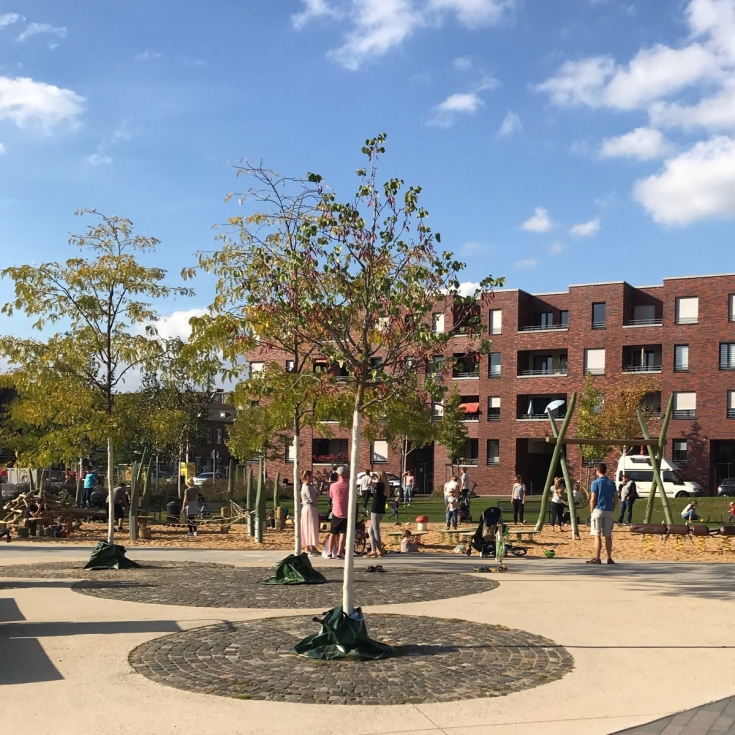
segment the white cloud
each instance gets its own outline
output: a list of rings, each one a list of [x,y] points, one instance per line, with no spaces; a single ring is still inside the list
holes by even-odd
[[[599,218],[596,218],[587,222],[577,224],[571,227],[569,234],[575,237],[588,237],[596,235],[600,231],[601,226]]]
[[[203,59],[199,58],[183,57],[178,60],[182,65],[191,68],[201,68],[207,66],[207,62]]]
[[[725,130],[735,128],[735,82],[729,80],[717,94],[703,99],[695,104],[684,104],[673,102],[655,102],[649,109],[649,116],[651,124],[659,127],[670,128],[678,127],[688,131],[698,128],[703,128],[709,130]]]
[[[735,139],[723,136],[697,143],[689,150],[666,162],[661,173],[637,181],[634,187],[634,198],[643,205],[656,222],[666,225],[687,225],[700,220],[715,218],[735,218]]]
[[[509,137],[522,129],[522,124],[519,115],[509,111],[503,121],[498,131],[498,135],[501,137]]]
[[[530,258],[517,261],[514,265],[514,269],[519,270],[526,270],[531,269],[537,266],[538,262],[535,258]]]
[[[64,27],[55,27],[47,23],[31,23],[26,28],[16,39],[19,42],[23,42],[37,35],[46,34],[51,34],[63,38],[67,36],[67,29]]]
[[[548,232],[553,227],[553,223],[549,217],[547,210],[542,208],[536,208],[533,215],[521,225],[521,229],[531,232],[542,233]]]
[[[474,295],[480,287],[480,284],[475,282],[461,282],[458,291],[459,295],[465,297]]]
[[[206,314],[206,309],[196,308],[187,310],[175,311],[169,315],[161,317],[153,324],[156,328],[160,337],[167,339],[179,338],[185,341],[189,338],[191,331],[189,320],[194,317],[198,317]]]
[[[135,55],[134,61],[139,62],[149,62],[157,60],[162,58],[162,53],[154,51],[146,50]]]
[[[452,65],[455,70],[460,71],[467,71],[473,69],[473,64],[472,60],[468,57],[458,57],[453,60]]]
[[[436,107],[436,111],[435,116],[428,122],[432,125],[443,127],[450,127],[454,122],[457,114],[463,114],[472,115],[481,107],[485,104],[482,100],[475,92],[470,93],[456,93],[451,95]]]
[[[331,6],[324,0],[302,0],[304,8],[301,12],[291,16],[291,20],[294,27],[299,31],[312,20],[325,17],[337,17],[338,13],[336,9]]]
[[[555,255],[559,255],[564,249],[564,244],[558,241],[553,243],[549,248],[550,254]]]
[[[617,137],[604,139],[600,148],[600,156],[605,159],[618,157],[635,159],[645,161],[664,157],[672,153],[673,146],[658,129],[640,127],[626,134]]]
[[[6,154],[7,150],[4,144],[0,143],[0,155]]]
[[[498,23],[515,4],[515,0],[345,0],[330,2],[326,0],[302,0],[303,10],[290,18],[297,29],[301,29],[313,19],[334,18],[347,21],[349,25],[343,44],[329,52],[328,56],[349,70],[357,70],[367,61],[379,57],[400,46],[419,29],[440,27],[447,18],[456,18],[460,24],[473,29]]]
[[[95,153],[86,157],[86,161],[91,165],[95,166],[108,165],[113,165],[113,159],[108,155],[100,153]]]
[[[110,144],[113,145],[123,142],[128,142],[134,138],[136,134],[132,126],[133,118],[126,118],[114,129],[110,137]]]
[[[0,14],[0,28],[4,28],[17,22],[25,20],[24,17],[16,13],[7,13],[3,14]]]
[[[25,77],[13,78],[0,76],[0,119],[9,120],[21,128],[37,125],[49,134],[54,127],[64,123],[76,127],[84,110],[85,99],[71,90],[61,88]]]

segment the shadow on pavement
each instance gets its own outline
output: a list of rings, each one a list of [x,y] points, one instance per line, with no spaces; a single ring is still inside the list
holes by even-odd
[[[62,622],[41,622],[7,623],[0,627],[0,646],[5,639],[17,639],[83,635],[121,634],[138,633],[162,633],[179,632],[181,629],[175,621],[133,621],[85,622]]]

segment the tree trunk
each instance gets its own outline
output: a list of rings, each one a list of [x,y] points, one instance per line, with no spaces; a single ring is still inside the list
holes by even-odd
[[[347,528],[345,548],[345,560],[343,584],[343,610],[348,616],[354,611],[353,591],[354,569],[354,553],[357,497],[357,480],[360,442],[362,390],[359,395],[356,399],[352,427],[352,442],[350,458],[349,496]]]
[[[261,510],[264,506],[265,492],[263,472],[263,461],[262,457],[259,461],[259,467],[255,508],[255,538],[257,543],[262,543],[263,539],[263,530],[264,520],[261,516]]]
[[[130,497],[129,520],[129,536],[130,540],[137,540],[138,533],[137,524],[137,516],[138,500],[140,489],[140,481],[138,469],[138,462],[133,462],[131,477]]]
[[[294,422],[293,479],[294,511],[293,515],[294,529],[294,554],[298,555],[302,552],[300,527],[301,509],[300,487],[301,483],[300,474],[300,423],[298,417],[295,417]]]
[[[77,477],[76,500],[76,507],[82,507],[83,491],[83,482],[82,477],[83,463],[83,459],[80,455],[79,461]]]
[[[108,435],[107,442],[107,462],[108,506],[108,535],[107,540],[109,544],[114,544],[115,528],[113,486],[112,482],[114,467],[113,440]]]
[[[252,465],[249,469],[249,471],[246,488],[246,498],[245,502],[247,515],[247,528],[248,536],[252,537],[255,536],[255,517],[252,499],[253,487],[253,476]]]

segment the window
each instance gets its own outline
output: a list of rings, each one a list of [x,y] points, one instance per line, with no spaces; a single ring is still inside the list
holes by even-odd
[[[604,329],[606,326],[606,303],[604,302],[592,303],[592,329]]]
[[[492,397],[488,397],[488,404],[487,421],[499,421],[500,419],[501,397],[494,397],[490,396]]]
[[[535,355],[533,358],[533,372],[539,374],[549,374],[553,373],[553,355]]]
[[[601,375],[605,373],[605,349],[585,349],[585,373],[593,375]]]
[[[735,419],[735,390],[729,390],[728,393],[727,418],[731,419]]]
[[[488,358],[489,372],[489,378],[501,378],[501,353],[490,353]]]
[[[696,418],[696,392],[676,392],[674,395],[674,408],[673,417],[676,419],[691,419]]]
[[[223,431],[221,428],[217,428],[219,429],[216,429],[216,444],[220,446],[223,442]]]
[[[383,357],[373,357],[371,358],[370,359],[370,366],[374,369],[380,367],[383,361]]]
[[[673,439],[673,445],[672,458],[675,463],[681,465],[685,465],[687,461],[687,439]]]
[[[478,466],[478,439],[467,439],[465,443],[464,454],[459,461],[459,465],[472,466]]]
[[[568,328],[568,317],[569,313],[568,310],[561,310],[560,313],[560,326],[564,328]]]
[[[295,458],[296,448],[296,441],[295,439],[291,442],[286,444],[285,457],[285,461],[288,463],[293,463]]]
[[[656,321],[655,318],[655,305],[651,304],[652,305],[638,305],[634,306],[633,315],[633,324],[650,324]]]
[[[435,333],[444,333],[445,329],[444,323],[445,319],[443,311],[442,313],[433,313],[433,327]]]
[[[735,370],[735,343],[720,343],[720,370]]]
[[[436,355],[432,359],[429,369],[432,374],[441,373],[443,369],[444,357],[440,355]]]
[[[676,299],[676,324],[694,324],[698,323],[698,297],[680,297]]]
[[[207,444],[211,445],[213,442],[213,431],[211,427],[207,429]]]
[[[251,362],[250,366],[251,370],[251,375],[255,375],[263,372],[264,368],[264,362]]]
[[[293,360],[287,360],[285,365],[287,374],[288,373],[293,373],[295,370],[295,361]]]
[[[499,440],[491,439],[487,439],[487,464],[495,466],[500,464],[499,457]]]
[[[674,372],[689,372],[689,345],[676,345],[675,349]]]
[[[554,326],[553,317],[553,312],[543,312],[541,313],[535,313],[534,318],[535,326],[542,328],[550,328]]]
[[[735,294],[730,294],[728,301],[728,318],[729,322],[735,322]]]
[[[489,315],[489,334],[501,334],[502,330],[502,310],[490,310]]]
[[[443,418],[444,410],[443,403],[436,402],[432,404],[432,420],[435,421],[441,420]]]
[[[388,461],[388,442],[383,440],[377,440],[372,443],[371,452],[371,464],[386,464]]]

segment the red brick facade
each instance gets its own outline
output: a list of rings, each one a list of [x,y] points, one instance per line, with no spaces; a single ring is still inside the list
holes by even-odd
[[[581,392],[585,379],[585,354],[593,364],[594,379],[602,395],[632,371],[653,376],[661,382],[661,395],[651,396],[652,408],[664,411],[672,393],[696,393],[696,406],[693,413],[682,410],[669,426],[666,457],[674,456],[674,441],[686,441],[684,475],[700,483],[711,494],[722,477],[735,475],[735,403],[730,402],[729,393],[735,386],[735,354],[721,367],[720,343],[735,342],[735,325],[731,295],[735,294],[735,275],[665,279],[662,286],[635,288],[624,282],[570,286],[568,292],[534,295],[518,290],[502,290],[481,300],[482,323],[488,327],[491,309],[503,312],[501,333],[489,334],[493,353],[500,353],[500,377],[490,377],[489,356],[482,356],[478,376],[456,378],[452,382],[463,396],[479,398],[479,420],[467,421],[468,437],[477,440],[477,461],[468,471],[480,494],[508,494],[514,474],[520,473],[535,493],[540,492],[548,466],[550,449],[542,443],[550,431],[547,419],[522,417],[526,414],[542,414],[547,404],[556,398],[568,400],[573,391]],[[437,446],[409,460],[409,466],[417,463],[417,484],[440,486],[451,472],[444,447]],[[309,429],[303,435],[300,459],[303,467],[312,465],[312,440],[320,437]],[[697,298],[697,317],[676,318],[678,298]],[[581,455],[576,447],[570,445],[567,457],[573,477],[582,475]],[[675,370],[675,348],[688,344],[688,370]],[[456,334],[447,346],[446,355],[462,354],[467,338]],[[499,440],[499,463],[488,464],[488,440]],[[385,470],[399,474],[399,453],[391,448]],[[593,325],[593,303],[605,303],[604,324]],[[371,465],[371,446],[364,441],[360,454],[361,469]],[[255,362],[286,359],[282,356],[253,353],[248,357]],[[499,420],[488,411],[490,397],[500,398]],[[446,309],[444,327],[449,332],[453,329],[451,308]],[[679,302],[681,313],[690,314],[695,302]],[[600,353],[588,354],[587,350],[604,350],[604,372],[599,369]],[[335,431],[335,439],[348,439],[349,431]],[[691,406],[691,395],[678,398],[682,406]],[[657,435],[660,422],[653,420],[650,429]],[[272,471],[290,472],[286,462]],[[676,446],[678,458],[685,445]]]

